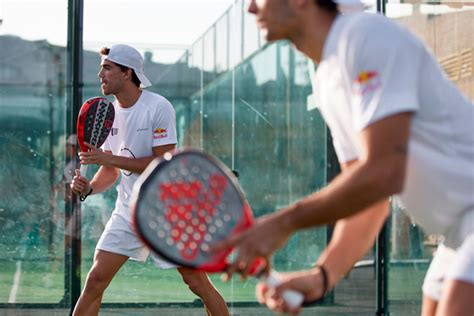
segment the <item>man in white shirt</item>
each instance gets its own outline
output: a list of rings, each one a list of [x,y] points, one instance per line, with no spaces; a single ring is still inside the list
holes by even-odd
[[[432,262],[423,286],[422,315],[474,315],[474,156],[474,106],[444,74],[435,59],[422,42],[400,26],[380,15],[362,13],[340,14],[337,5],[362,5],[358,0],[257,0],[251,0],[248,11],[256,15],[258,25],[268,41],[288,39],[319,66],[313,80],[314,93],[322,114],[331,131],[335,148],[342,171],[326,188],[274,213],[258,219],[256,225],[247,231],[218,245],[216,250],[235,245],[240,250],[228,274],[238,272],[245,275],[251,261],[256,257],[267,257],[284,244],[290,235],[300,229],[336,222],[332,240],[311,270],[282,274],[282,284],[274,289],[268,289],[261,284],[257,288],[257,295],[260,301],[276,311],[293,312],[280,297],[283,289],[294,289],[304,294],[306,302],[318,299],[334,286],[371,247],[389,212],[389,196],[397,195],[415,221],[428,233],[445,235],[445,241]]]
[[[135,181],[152,160],[175,148],[177,141],[175,111],[170,102],[160,95],[141,89],[152,85],[143,72],[143,59],[138,51],[128,45],[115,45],[110,48],[103,48],[100,52],[102,59],[99,75],[103,95],[114,95],[115,118],[111,132],[101,149],[88,145],[89,151],[79,153],[81,164],[96,164],[101,166],[90,182],[77,170],[71,185],[72,190],[81,196],[83,201],[88,195],[103,192],[112,186],[121,175],[115,208],[97,245],[93,265],[87,277],[84,289],[76,305],[73,315],[98,315],[103,293],[121,267],[129,258],[145,262],[150,252],[137,237],[132,227],[129,203]],[[202,299],[208,315],[229,315],[225,301],[204,273],[173,265],[152,253],[152,259],[159,268],[177,268],[188,287]]]

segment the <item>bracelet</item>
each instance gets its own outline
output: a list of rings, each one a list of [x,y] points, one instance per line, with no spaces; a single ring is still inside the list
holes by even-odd
[[[314,267],[318,268],[320,270],[323,280],[323,290],[322,294],[321,299],[326,295],[328,289],[329,283],[328,274],[326,268],[322,265],[316,264]]]
[[[85,201],[86,198],[91,194],[93,190],[91,186],[89,191],[86,195],[82,196],[82,194],[79,198],[81,202]]]

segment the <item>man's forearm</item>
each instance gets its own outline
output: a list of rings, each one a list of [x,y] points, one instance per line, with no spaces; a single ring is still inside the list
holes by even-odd
[[[134,173],[141,174],[155,157],[132,158],[119,156],[113,156],[110,160],[110,165],[116,168],[133,172]]]
[[[100,151],[97,156],[99,157],[98,161],[91,160],[92,163],[96,163],[103,166],[117,168],[117,169],[129,171],[137,174],[141,174],[145,170],[152,160],[163,155],[167,152],[174,150],[176,148],[176,144],[166,144],[168,145],[163,145],[152,147],[152,155],[148,157],[135,158],[116,155],[113,155],[110,151],[102,152]],[[87,161],[87,153],[84,153],[85,159]]]
[[[359,163],[355,164],[335,178],[326,188],[307,197],[299,201],[274,215],[287,225],[289,230],[292,231],[330,223],[334,223],[338,220],[355,214],[392,195],[394,189],[391,187],[389,177],[384,177],[383,168],[388,168],[382,164],[377,165],[371,164],[369,168]]]
[[[404,186],[408,148],[408,140],[412,113],[407,112],[393,115],[377,121],[362,130],[359,135],[360,152],[357,159],[342,164],[343,172],[339,175],[324,189],[296,203],[280,213],[288,226],[288,230],[293,231],[300,229],[334,222],[338,219],[353,215],[394,194],[401,192]]]
[[[113,167],[109,167],[101,166],[96,173],[90,183],[90,186],[93,190],[92,194],[100,193],[106,191],[109,187],[113,185],[118,178],[120,173],[118,169]]]
[[[373,244],[379,232],[389,213],[389,204],[388,199],[375,204],[371,207],[349,218],[337,221],[330,243],[318,259],[317,264],[324,266],[328,272],[329,286],[331,289],[337,283],[350,271],[353,266],[370,248]]]

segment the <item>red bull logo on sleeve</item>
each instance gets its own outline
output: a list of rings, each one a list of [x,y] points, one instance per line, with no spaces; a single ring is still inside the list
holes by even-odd
[[[159,139],[166,138],[167,136],[167,130],[162,128],[156,128],[153,133],[153,138],[155,139]]]
[[[353,91],[355,94],[364,95],[367,93],[370,93],[380,88],[381,86],[381,79],[379,73],[376,71],[361,71],[358,75],[353,82]]]

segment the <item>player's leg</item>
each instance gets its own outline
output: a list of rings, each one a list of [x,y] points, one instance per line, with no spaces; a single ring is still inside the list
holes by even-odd
[[[422,306],[421,316],[435,316],[437,307],[438,301],[426,295],[423,295]]]
[[[446,282],[445,293],[442,297],[438,305],[436,316],[440,316],[448,315],[465,316],[470,316],[474,315],[474,284],[462,281],[456,280],[449,280]]]
[[[423,294],[422,309],[421,316],[434,316],[436,313],[438,303],[441,297],[445,279],[446,270],[452,262],[456,255],[455,251],[440,244],[437,249],[434,257],[426,274],[423,284]]]
[[[436,315],[439,316],[445,315],[468,316],[474,315],[474,232],[466,238],[461,246],[456,252],[456,256],[446,273],[446,282],[441,299],[439,302]]]
[[[186,268],[180,267],[176,269],[181,275],[184,281],[188,286],[191,291],[201,298],[206,308],[208,315],[216,316],[221,315],[225,316],[229,315],[228,309],[224,299],[212,283],[208,277],[206,273]]]
[[[91,269],[87,277],[84,289],[74,311],[74,315],[97,315],[102,300],[102,296],[105,290],[115,275],[128,258],[133,258],[140,261],[145,261],[148,255],[148,252],[136,237],[130,223],[120,216],[113,213],[106,226],[102,235],[97,244],[93,267]]]
[[[97,250],[94,257],[94,262],[92,267],[87,276],[84,288],[72,314],[75,316],[86,315],[98,315],[99,310],[103,293],[123,264],[128,260],[128,256],[122,255],[100,250]]]

